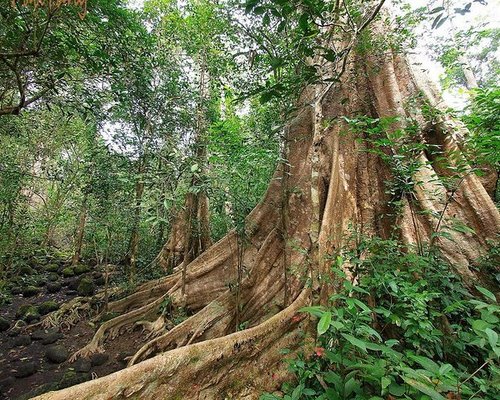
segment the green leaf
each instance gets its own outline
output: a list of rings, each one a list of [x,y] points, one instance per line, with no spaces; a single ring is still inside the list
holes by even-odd
[[[492,348],[495,349],[497,345],[498,341],[498,335],[496,332],[489,328],[486,328],[484,331],[488,338],[488,340]]]
[[[438,374],[439,372],[439,366],[432,360],[426,357],[409,354],[408,357],[409,358],[413,360],[419,364],[426,370],[433,373],[434,374]]]
[[[353,345],[361,349],[365,352],[367,351],[365,342],[354,337],[354,336],[347,334],[342,334],[343,337],[347,340]]]
[[[332,316],[331,312],[325,312],[320,319],[317,326],[318,335],[321,335],[328,331],[328,330],[330,326]]]
[[[306,13],[304,13],[300,16],[299,21],[299,27],[304,31],[306,31],[308,29],[308,25],[309,15]]]
[[[478,286],[476,286],[476,289],[479,291],[486,297],[494,302],[496,302],[496,298],[494,294],[488,290],[482,287]]]
[[[403,380],[408,384],[423,393],[429,396],[434,400],[446,400],[446,398],[444,397],[433,388],[425,384],[414,379],[403,376]]]
[[[390,379],[386,377],[382,377],[381,380],[381,387],[382,389],[386,389],[391,383],[391,379]]]

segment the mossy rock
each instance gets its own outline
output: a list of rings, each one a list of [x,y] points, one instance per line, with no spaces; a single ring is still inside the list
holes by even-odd
[[[55,282],[59,280],[59,275],[57,273],[51,272],[50,272],[47,277],[47,280],[50,282]]]
[[[9,320],[5,318],[1,317],[0,318],[0,332],[1,332],[5,331],[9,329],[11,324]]]
[[[60,291],[62,286],[61,285],[59,282],[49,282],[47,285],[47,292],[50,293],[56,293]]]
[[[23,289],[22,293],[24,297],[32,297],[36,295],[40,292],[40,289],[34,286],[30,285],[24,288]]]
[[[91,268],[87,265],[83,264],[79,264],[74,267],[74,271],[76,275],[79,275],[90,272],[91,270]]]
[[[59,266],[56,264],[49,264],[45,266],[45,271],[50,272],[52,272],[57,273],[59,270]]]
[[[43,303],[38,306],[39,313],[42,315],[45,315],[49,313],[58,309],[59,309],[59,304],[52,300],[50,300]]]
[[[73,277],[75,274],[75,272],[73,268],[71,267],[67,267],[62,270],[62,275],[65,277]]]
[[[79,296],[91,296],[94,294],[95,288],[92,279],[88,278],[89,277],[85,277],[80,280],[79,286],[78,284],[77,291]]]
[[[36,272],[34,269],[27,265],[24,265],[19,268],[19,275],[24,276],[29,276],[35,274]]]
[[[63,389],[68,387],[73,386],[91,379],[91,374],[89,373],[79,373],[71,369],[65,372],[65,373],[59,382],[58,387],[59,389]]]
[[[40,314],[37,307],[32,305],[30,305],[22,317],[23,320],[30,324],[39,320],[40,318]]]

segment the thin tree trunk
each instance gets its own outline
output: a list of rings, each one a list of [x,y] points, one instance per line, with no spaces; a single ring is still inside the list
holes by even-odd
[[[138,161],[137,178],[135,185],[135,203],[132,228],[129,245],[128,260],[127,264],[128,266],[128,275],[129,281],[134,282],[136,277],[137,269],[137,260],[139,245],[139,229],[141,214],[142,201],[144,190],[144,184],[145,160],[143,155]]]
[[[87,199],[88,195],[84,193],[84,196],[81,207],[78,226],[76,231],[75,240],[75,251],[73,255],[71,265],[75,265],[79,262],[81,254],[82,247],[85,228],[87,217]]]

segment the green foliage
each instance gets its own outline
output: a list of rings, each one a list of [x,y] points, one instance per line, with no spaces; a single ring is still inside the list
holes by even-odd
[[[468,148],[471,152],[474,161],[479,164],[489,164],[498,170],[500,167],[500,89],[497,85],[487,88],[474,90],[472,100],[463,119],[471,131],[471,135],[467,140]]]
[[[482,297],[476,298],[466,290],[435,252],[425,257],[409,252],[396,241],[376,239],[358,241],[358,247],[339,256],[333,271],[343,283],[341,291],[332,296],[328,307],[307,307],[301,310],[318,318],[316,348],[290,361],[290,370],[297,380],[283,385],[284,399],[366,399],[399,398],[441,400],[447,398],[496,399],[500,393],[498,360],[500,356],[500,343],[498,339],[500,308],[494,295],[485,288],[476,287]],[[345,263],[359,283],[353,284],[340,268]],[[263,394],[260,399],[278,399],[277,395]]]

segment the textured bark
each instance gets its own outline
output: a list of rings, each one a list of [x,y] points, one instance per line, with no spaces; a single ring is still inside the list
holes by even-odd
[[[156,291],[165,294],[176,304],[182,304],[195,313],[182,323],[144,345],[133,358],[129,368],[105,377],[57,392],[45,394],[39,399],[123,399],[128,398],[155,399],[159,398],[212,399],[226,398],[255,399],[264,390],[275,390],[286,376],[281,348],[295,349],[302,345],[301,329],[307,328],[307,320],[296,317],[298,310],[312,300],[324,299],[335,290],[335,280],[330,274],[330,259],[346,244],[352,229],[365,235],[387,237],[396,229],[405,243],[430,242],[432,233],[445,229],[451,238],[439,237],[434,243],[466,282],[490,284],[490,278],[471,268],[472,263],[487,250],[487,240],[495,240],[500,228],[500,215],[475,174],[465,173],[452,199],[441,179],[446,173],[423,153],[419,155],[422,165],[415,177],[414,195],[401,199],[405,205],[398,217],[390,207],[385,182],[391,179],[391,169],[375,154],[369,151],[370,143],[359,139],[365,134],[352,132],[342,116],[368,115],[374,118],[403,117],[393,128],[401,128],[408,117],[418,121],[422,142],[431,139],[441,145],[445,154],[456,157],[458,149],[454,138],[465,127],[448,117],[432,122],[421,111],[424,102],[439,108],[443,103],[425,78],[411,68],[404,56],[387,51],[376,56],[350,56],[345,73],[339,83],[306,88],[300,99],[302,106],[288,127],[289,167],[286,224],[280,223],[283,199],[279,169],[264,198],[247,219],[247,241],[242,256],[245,271],[241,283],[239,320],[248,322],[249,329],[234,333],[236,295],[230,284],[237,280],[237,237],[233,231],[186,266],[185,297],[181,292],[182,272],[178,270],[163,280],[145,285],[133,298],[133,305],[147,307],[137,314],[143,314],[156,303],[144,304],[147,292],[155,292],[150,298],[157,302]],[[453,231],[449,226],[456,219],[474,229],[476,235]],[[287,294],[290,305],[283,309],[285,275],[283,261],[288,261]],[[289,241],[288,254],[283,258],[283,228]],[[398,152],[396,147],[384,149],[389,154]],[[135,315],[125,314],[122,318],[134,319]]]

